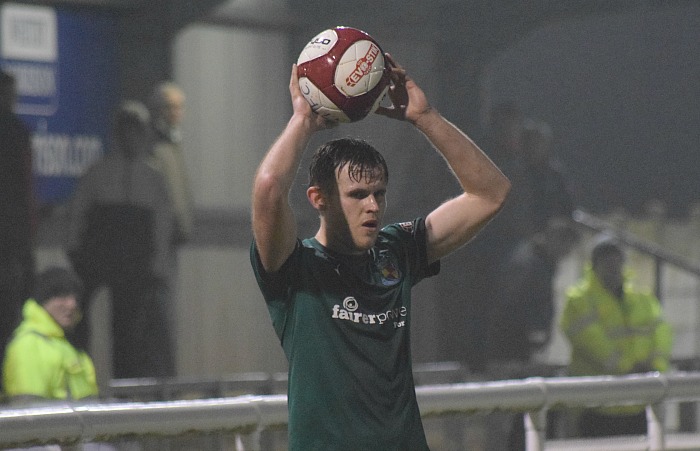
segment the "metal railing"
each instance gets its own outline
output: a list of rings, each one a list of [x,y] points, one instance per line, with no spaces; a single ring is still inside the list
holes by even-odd
[[[416,387],[418,400],[423,418],[456,414],[501,410],[525,413],[527,451],[567,449],[567,442],[559,440],[547,442],[545,416],[548,409],[620,405],[632,403],[647,405],[648,419],[647,437],[630,437],[625,440],[590,441],[588,449],[645,449],[656,451],[671,449],[700,449],[700,435],[685,435],[682,441],[666,432],[661,418],[665,401],[700,399],[700,372],[677,372],[667,374],[653,373],[642,375],[586,377],[532,378],[517,380],[429,385]],[[203,433],[225,431],[243,433],[258,433],[267,428],[287,425],[286,395],[246,395],[228,398],[149,402],[66,404],[31,408],[0,410],[0,446],[22,446],[52,443],[75,443],[112,440],[119,437],[144,435],[175,436],[195,431]],[[616,441],[625,447],[614,447]]]
[[[671,265],[691,275],[700,281],[700,264],[675,254],[666,250],[662,247],[642,240],[627,231],[618,228],[582,210],[577,210],[573,212],[572,217],[574,221],[596,232],[603,233],[608,233],[614,236],[623,244],[643,254],[648,256],[654,260],[655,283],[654,284],[656,296],[662,301],[663,284],[662,281],[662,269],[664,265]]]

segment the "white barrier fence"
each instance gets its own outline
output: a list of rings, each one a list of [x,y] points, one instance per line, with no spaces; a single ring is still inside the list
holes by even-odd
[[[527,451],[536,451],[560,449],[635,450],[700,449],[700,435],[667,436],[660,413],[665,401],[700,400],[700,372],[676,372],[666,374],[652,373],[619,377],[551,378],[531,378],[518,380],[421,386],[416,389],[423,417],[497,410],[525,412]],[[32,408],[0,410],[0,447],[21,446],[51,443],[73,443],[109,440],[125,436],[151,435],[170,436],[194,432],[228,432],[251,433],[287,423],[286,395],[246,396],[200,400],[129,403],[66,404]],[[631,404],[647,404],[648,435],[622,441],[610,440],[601,446],[599,441],[545,441],[545,420],[546,410],[555,407],[575,407]]]

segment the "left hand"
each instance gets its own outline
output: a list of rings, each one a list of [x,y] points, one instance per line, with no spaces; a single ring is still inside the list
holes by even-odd
[[[380,105],[375,113],[391,118],[401,120],[405,120],[415,124],[422,114],[429,112],[431,108],[425,95],[421,88],[417,85],[413,79],[408,76],[404,68],[397,63],[390,54],[386,53],[385,58],[389,61],[391,83],[388,92],[392,105],[391,107],[385,107]]]

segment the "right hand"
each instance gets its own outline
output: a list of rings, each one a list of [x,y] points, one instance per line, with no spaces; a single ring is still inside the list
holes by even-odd
[[[293,63],[289,87],[293,109],[293,114],[302,116],[310,121],[313,131],[315,131],[332,127],[336,124],[313,112],[309,103],[303,95],[300,88],[297,69],[297,65]]]

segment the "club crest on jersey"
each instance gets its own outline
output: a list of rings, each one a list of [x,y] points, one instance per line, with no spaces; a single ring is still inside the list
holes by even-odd
[[[377,259],[376,265],[380,275],[382,285],[387,286],[392,286],[398,283],[401,278],[401,273],[395,259],[388,253],[381,252]]]

